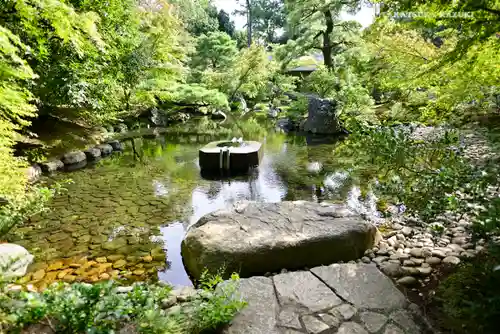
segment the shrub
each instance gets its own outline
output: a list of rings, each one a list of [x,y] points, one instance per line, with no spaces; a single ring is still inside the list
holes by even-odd
[[[485,166],[474,166],[463,154],[456,131],[448,131],[438,138],[422,140],[414,137],[412,128],[375,128],[352,134],[348,140],[338,147],[336,154],[339,167],[344,170],[350,170],[351,177],[359,183],[371,188],[376,192],[378,198],[393,203],[404,203],[408,211],[428,220],[448,210],[463,214],[467,213],[476,221],[476,232],[484,235],[500,228],[500,222],[496,217],[500,202],[492,196],[491,186],[497,184],[497,168],[495,163]]]
[[[478,333],[476,334],[498,333],[498,320],[500,317],[500,286],[498,283],[500,280],[500,249],[496,246],[491,246],[488,254],[484,254],[468,262],[461,265],[456,272],[452,274],[443,281],[437,289],[434,301],[438,303],[442,312],[439,316],[438,322],[442,328],[458,334]]]
[[[220,275],[213,276],[205,275],[200,282],[201,289],[191,301],[184,303],[178,312],[163,308],[162,303],[171,293],[172,287],[155,284],[135,283],[129,292],[119,292],[117,283],[110,281],[96,284],[78,283],[71,284],[59,283],[54,284],[41,293],[21,291],[9,291],[5,283],[0,283],[0,330],[17,331],[30,325],[42,323],[48,325],[57,333],[110,333],[125,327],[132,327],[140,333],[159,333],[163,334],[174,333],[200,333],[206,330],[213,330],[228,323],[246,304],[236,296],[238,276],[233,274],[230,281],[223,282]]]

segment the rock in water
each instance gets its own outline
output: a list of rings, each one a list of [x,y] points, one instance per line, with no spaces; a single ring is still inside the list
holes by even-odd
[[[123,149],[123,147],[121,143],[117,140],[112,140],[114,141],[109,141],[108,144],[112,147],[114,151],[122,151]]]
[[[26,249],[21,246],[14,244],[7,243],[5,244],[0,244],[0,276],[7,279],[24,276],[30,263],[33,261],[33,257]]]
[[[51,160],[53,161],[48,161],[40,163],[40,166],[43,172],[48,173],[52,173],[64,168],[64,163],[60,160]]]
[[[336,115],[336,102],[327,99],[323,99],[312,95],[308,96],[309,100],[308,107],[308,117],[306,122],[304,125],[304,131],[320,134],[335,134],[343,131]]]
[[[86,156],[84,152],[80,151],[75,151],[67,153],[66,153],[61,160],[65,165],[69,165],[81,163],[86,160]]]
[[[93,161],[98,160],[101,156],[101,151],[99,148],[95,147],[85,150],[84,152],[88,160]]]
[[[182,253],[184,264],[189,273],[195,278],[199,278],[204,269],[214,272],[224,267],[226,276],[237,271],[243,277],[281,271],[281,269],[297,269],[342,261],[355,260],[363,256],[365,251],[373,247],[377,230],[373,225],[350,211],[344,205],[322,205],[310,202],[297,202],[263,203],[246,202],[237,204],[231,211],[217,211],[203,217],[190,228],[182,244]]]
[[[97,148],[100,149],[101,153],[101,156],[106,156],[112,153],[113,151],[113,147],[111,145],[107,144],[100,144],[102,145],[98,145]]]

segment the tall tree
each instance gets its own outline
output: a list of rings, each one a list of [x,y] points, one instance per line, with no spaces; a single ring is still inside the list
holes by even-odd
[[[353,35],[356,35],[360,28],[358,23],[350,21],[340,21],[340,15],[341,11],[356,11],[359,7],[361,1],[353,0],[286,0],[285,4],[288,14],[288,19],[292,34],[296,36],[295,42],[291,43],[294,47],[298,57],[304,52],[313,49],[317,49],[322,52],[325,66],[330,69],[334,68],[333,57],[334,53],[339,52],[352,44]]]
[[[255,35],[259,38],[264,40],[269,43],[276,43],[277,30],[284,28],[286,21],[285,5],[283,0],[254,0],[252,4],[253,10],[252,9]]]
[[[186,29],[192,34],[196,36],[209,33],[209,32],[218,30],[219,23],[217,18],[218,14],[216,7],[212,5],[211,0],[168,0],[169,3],[173,4],[176,8],[176,12],[179,16],[181,20],[185,25]]]
[[[30,88],[37,100],[38,107],[51,107],[55,105],[70,105],[85,104],[89,101],[85,84],[86,60],[105,47],[101,37],[98,33],[96,23],[98,16],[91,12],[78,12],[64,1],[43,0],[33,1],[9,1],[3,2],[0,8],[0,25],[19,37],[28,48],[23,58],[37,75],[35,82]]]
[[[218,14],[219,31],[226,32],[229,36],[234,37],[235,29],[235,25],[234,23],[227,12],[223,10],[220,10]]]
[[[231,65],[237,54],[236,41],[232,40],[230,36],[223,32],[212,32],[207,35],[202,35],[197,41],[196,50],[192,59],[192,67],[202,71],[209,69],[214,70],[218,70],[224,67]]]
[[[235,11],[234,13],[239,15],[246,16],[247,20],[247,25],[246,23],[247,31],[247,45],[249,48],[252,44],[253,36],[253,9],[252,5],[254,0],[237,0],[237,2],[241,5],[241,9]]]

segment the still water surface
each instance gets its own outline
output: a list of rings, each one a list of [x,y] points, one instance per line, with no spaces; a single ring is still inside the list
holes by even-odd
[[[264,156],[259,168],[244,177],[201,177],[198,162],[198,149],[209,142],[218,139],[210,136],[165,134],[149,139],[139,138],[125,141],[124,152],[104,159],[96,164],[72,173],[60,173],[46,181],[60,183],[69,178],[72,182],[65,185],[66,191],[54,199],[49,212],[37,216],[9,236],[10,240],[19,243],[36,255],[37,263],[30,268],[30,273],[23,281],[42,287],[56,280],[94,282],[111,278],[125,278],[131,280],[160,279],[176,285],[191,285],[190,281],[184,270],[180,253],[180,244],[187,228],[204,215],[218,209],[228,208],[238,201],[280,202],[285,200],[344,201],[352,190],[345,173],[337,169],[333,152],[340,140],[329,138],[326,144],[324,139],[275,133],[269,133],[262,141],[264,145]]]

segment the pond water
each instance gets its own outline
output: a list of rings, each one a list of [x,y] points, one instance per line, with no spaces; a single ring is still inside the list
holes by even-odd
[[[22,283],[31,283],[40,289],[55,281],[84,281],[93,282],[115,278],[131,280],[163,280],[175,285],[191,285],[190,281],[184,270],[180,253],[180,244],[188,226],[207,213],[232,206],[237,201],[248,200],[264,202],[277,202],[286,200],[333,201],[344,201],[353,193],[346,174],[336,169],[334,150],[341,140],[270,133],[262,139],[265,154],[260,166],[247,175],[235,177],[201,176],[198,164],[198,150],[210,141],[229,139],[210,136],[170,134],[166,133],[150,139],[137,138],[124,141],[124,150],[82,170],[54,175],[47,182],[62,182],[66,189],[51,202],[49,211],[36,216],[8,236],[8,240],[22,245],[35,255],[37,261],[29,269],[29,274],[21,279]]]

